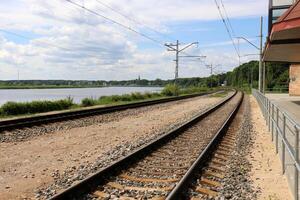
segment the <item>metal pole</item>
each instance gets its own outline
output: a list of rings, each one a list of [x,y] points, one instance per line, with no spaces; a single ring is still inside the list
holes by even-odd
[[[271,128],[272,138],[272,143],[274,140],[274,104],[272,104],[272,106],[271,110],[272,108],[271,113],[271,126],[272,130]]]
[[[253,66],[251,69],[251,88],[253,88]]]
[[[295,126],[295,158],[297,163],[299,163],[299,130],[297,126]],[[295,199],[298,200],[299,198],[299,190],[298,192],[299,186],[299,173],[295,163],[294,169],[295,167],[295,172],[294,179],[295,177],[294,193]]]
[[[179,61],[179,42],[177,39],[176,46],[176,61],[175,59],[176,63],[175,76],[175,83],[178,78]]]
[[[209,73],[211,73],[210,86],[212,89],[212,79],[213,69],[213,65],[211,63],[211,72]]]
[[[272,101],[268,100],[268,109],[269,107],[268,116],[268,120],[269,118],[268,123],[269,132],[271,132],[271,102]]]
[[[263,91],[262,86],[262,73],[263,63],[262,58],[263,60],[263,54],[262,50],[263,46],[263,17],[261,17],[260,20],[260,51],[259,55],[260,53],[259,68],[259,91],[262,92],[263,92],[262,89]]]
[[[240,50],[240,38],[238,38],[238,53],[239,63],[239,67],[241,65],[241,61]]]
[[[266,64],[264,61],[263,66],[263,94],[267,93],[266,92]]]
[[[278,147],[279,149],[278,145],[279,147],[278,142],[278,136],[279,132],[278,134],[279,124],[279,110],[277,106],[276,111],[276,123],[275,128],[276,132],[275,130],[276,136],[276,142],[275,140],[276,144],[276,154],[278,154]]]
[[[176,57],[174,61],[176,62],[175,71],[175,85],[179,76],[179,72],[178,74],[179,68],[179,63],[180,53],[192,46],[196,44],[198,44],[198,42],[195,42],[191,43],[180,49],[180,44],[178,39],[176,42],[176,44],[171,44],[173,43],[168,44],[166,43],[165,45],[168,49],[168,51],[175,51],[176,53]],[[192,57],[201,58],[205,56],[183,56],[186,57]]]
[[[284,175],[285,171],[285,145],[284,141],[286,140],[286,117],[287,116],[283,115],[283,131],[282,146],[282,172]]]

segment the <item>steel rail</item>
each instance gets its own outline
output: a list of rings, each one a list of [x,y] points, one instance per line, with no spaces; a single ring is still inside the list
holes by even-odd
[[[237,92],[236,90],[235,93],[213,107],[208,109],[203,112],[198,114],[188,121],[183,124],[179,126],[174,128],[165,134],[159,137],[150,143],[142,146],[130,154],[116,161],[107,167],[97,172],[80,182],[73,186],[50,198],[52,200],[75,199],[89,192],[105,181],[105,176],[112,175],[117,173],[118,169],[124,169],[130,163],[134,163],[141,159],[154,150],[158,147],[176,137],[182,133],[182,132],[206,117],[207,116],[221,107],[228,102],[234,97],[236,96]]]
[[[66,120],[70,120],[90,116],[103,114],[126,110],[129,109],[137,108],[154,105],[171,102],[181,100],[212,94],[215,92],[207,92],[209,93],[204,93],[174,97],[160,99],[127,104],[112,106],[107,106],[99,108],[86,109],[82,110],[71,111],[60,113],[45,115],[29,117],[0,121],[0,135],[2,131],[3,131],[21,128],[28,127],[55,122]]]
[[[244,95],[242,92],[242,97],[239,102],[237,106],[231,113],[227,119],[217,133],[206,147],[201,153],[199,156],[187,172],[175,187],[169,194],[166,199],[167,200],[177,200],[181,198],[185,193],[194,177],[196,177],[194,175],[202,169],[205,165],[208,159],[213,152],[216,147],[219,143],[228,129],[231,123],[239,109],[243,101]]]

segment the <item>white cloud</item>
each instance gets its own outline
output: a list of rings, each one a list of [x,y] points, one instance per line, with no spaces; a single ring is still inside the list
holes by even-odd
[[[10,30],[17,32],[25,33],[31,40],[20,43],[9,40],[0,35],[0,79],[15,79],[17,68],[21,73],[21,78],[29,79],[130,79],[141,74],[145,78],[173,78],[174,71],[173,54],[167,52],[162,48],[158,49],[154,46],[147,49],[138,46],[144,39],[116,25],[109,23],[105,20],[73,6],[65,0],[53,0],[49,1],[33,0],[11,0],[0,5],[0,19],[1,29]],[[178,0],[113,0],[101,0],[128,16],[163,32],[169,32],[168,23],[196,20],[210,20],[219,19],[218,13],[212,0],[188,0],[184,1]],[[264,15],[266,10],[266,2],[259,0],[241,2],[237,0],[224,1],[231,16],[235,18]],[[94,0],[85,1],[85,6],[102,14],[110,17],[123,23],[127,26],[143,31],[143,27],[138,27],[133,23],[110,11],[99,4]],[[228,68],[236,65],[236,59],[233,51],[216,56],[214,50],[207,49],[220,44],[206,45],[205,54],[212,60],[221,58],[224,66]],[[197,74],[204,76],[207,72],[198,67],[200,63],[194,62],[186,62],[189,66],[180,68],[181,76],[193,76]],[[82,4],[83,0],[73,0],[77,3]],[[207,31],[204,27],[196,31]],[[226,40],[223,45],[229,44]],[[193,53],[200,53],[195,50]]]

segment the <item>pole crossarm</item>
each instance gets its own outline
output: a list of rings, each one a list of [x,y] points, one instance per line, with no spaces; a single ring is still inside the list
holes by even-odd
[[[176,45],[170,44],[166,44],[164,45],[170,49],[166,49],[169,51],[177,51],[177,49],[173,47],[176,47]]]
[[[247,39],[248,38],[242,37],[237,37],[238,39],[242,39],[249,43],[249,44],[258,50],[260,50],[260,48],[256,45]]]
[[[208,56],[178,56],[180,57],[193,58],[206,58]]]
[[[178,51],[181,52],[194,45],[198,45],[200,43],[198,42],[194,42],[192,43],[191,43],[186,46],[180,50]]]
[[[261,54],[246,54],[244,55],[239,56],[241,57],[254,56],[259,56]]]

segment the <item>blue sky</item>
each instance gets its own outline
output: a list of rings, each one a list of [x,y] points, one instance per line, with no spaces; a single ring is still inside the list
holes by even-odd
[[[137,35],[119,26],[106,21],[99,17],[77,8],[64,0],[41,1],[37,0],[11,0],[0,5],[0,29],[21,35],[20,37],[0,31],[0,80],[16,79],[18,69],[22,79],[62,79],[115,80],[132,79],[141,76],[142,78],[153,79],[157,78],[170,79],[174,77],[174,52],[169,52],[162,46]],[[215,72],[227,71],[231,70],[238,65],[238,58],[215,5],[213,0],[188,0],[184,1],[154,0],[149,4],[149,0],[133,0],[129,1],[121,0],[100,0],[104,3],[125,15],[139,22],[138,24],[127,19],[104,7],[95,0],[74,0],[74,2],[83,5],[92,10],[132,28],[157,40],[163,44],[167,42],[175,42],[176,38],[182,43],[199,42],[198,48],[194,47],[189,49],[186,53],[194,55],[204,55],[208,57],[203,62],[221,65]],[[261,15],[265,17],[264,32],[266,37],[267,21],[267,0],[251,0],[242,2],[237,0],[223,0],[236,36],[246,37],[254,43],[258,45],[259,25],[259,19]],[[209,72],[204,63],[191,59],[183,59],[180,63],[180,77],[208,76]],[[242,41],[240,45],[241,55],[258,53],[256,49]],[[257,56],[242,57],[242,63],[253,59],[257,59]],[[154,33],[151,29],[158,30],[161,34]]]

